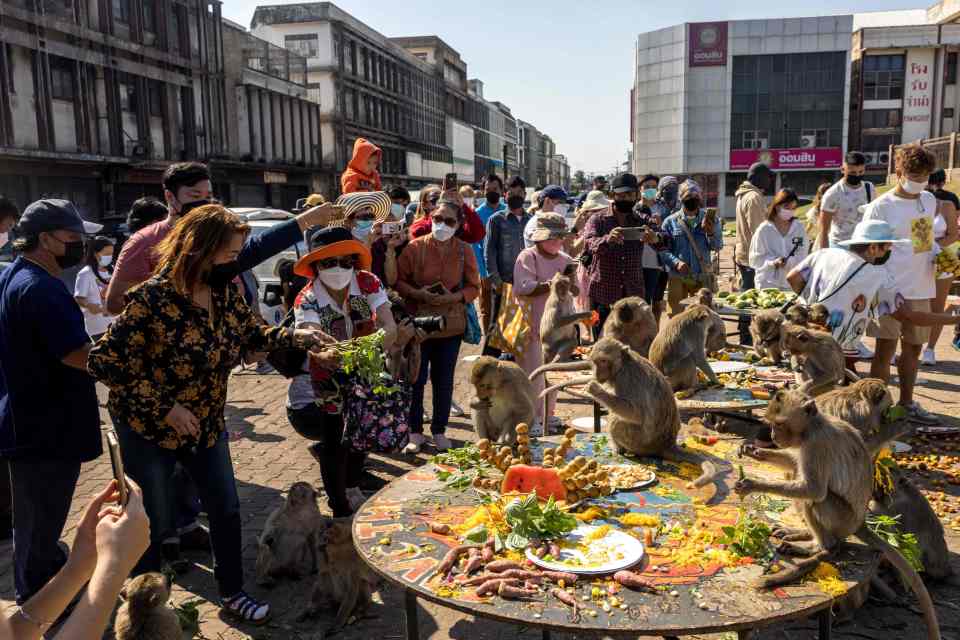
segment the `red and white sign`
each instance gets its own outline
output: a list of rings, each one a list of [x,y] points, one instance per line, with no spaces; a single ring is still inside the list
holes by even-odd
[[[914,48],[909,50],[906,63],[905,86],[905,92],[903,104],[902,131],[902,141],[909,142],[930,137],[931,133],[931,116],[934,102],[933,89],[934,50]]]
[[[836,147],[829,148],[756,149],[732,150],[730,154],[730,170],[742,170],[747,169],[756,162],[762,162],[772,169],[778,170],[822,168],[838,168],[842,166],[843,160],[842,148]]]
[[[689,67],[726,66],[728,46],[728,24],[724,22],[709,22],[705,23],[690,23],[688,32],[689,52]]]

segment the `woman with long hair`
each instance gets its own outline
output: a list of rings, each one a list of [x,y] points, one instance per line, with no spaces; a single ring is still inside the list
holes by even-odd
[[[797,195],[792,189],[780,189],[774,198],[769,208],[766,221],[760,224],[751,241],[749,255],[749,263],[756,273],[756,289],[775,288],[783,290],[791,289],[786,277],[792,268],[801,262],[808,254],[808,241],[804,226],[796,217],[796,208],[799,200]]]
[[[244,221],[220,205],[204,205],[182,217],[158,247],[159,263],[154,277],[128,293],[126,308],[91,352],[88,364],[91,374],[110,388],[109,407],[120,442],[125,470],[143,489],[144,504],[151,523],[151,544],[134,573],[160,571],[162,564],[161,542],[175,529],[176,504],[173,479],[175,466],[179,461],[197,485],[204,510],[208,513],[215,564],[214,571],[224,611],[248,623],[261,624],[267,620],[271,607],[250,597],[243,590],[241,523],[239,501],[224,420],[228,378],[232,369],[240,362],[242,350],[264,351],[293,346],[314,348],[331,339],[320,332],[264,325],[253,314],[232,282],[239,272],[236,260],[250,229]]]
[[[419,194],[419,201],[413,222],[417,222],[425,218],[429,218],[432,213],[437,207],[441,197],[442,191],[440,185],[431,184],[424,187]]]
[[[824,182],[818,186],[812,205],[807,212],[805,224],[805,230],[812,250],[816,243],[818,233],[820,212],[823,199],[826,193],[833,185],[829,182]]]
[[[84,260],[84,266],[77,275],[74,289],[74,297],[81,309],[87,333],[95,341],[102,337],[113,320],[113,316],[106,311],[105,300],[106,291],[110,281],[114,252],[114,240],[105,236],[95,236],[87,245]]]

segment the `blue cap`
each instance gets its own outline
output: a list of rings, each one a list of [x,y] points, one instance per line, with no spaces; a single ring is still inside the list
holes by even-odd
[[[83,220],[74,204],[70,201],[59,199],[43,199],[30,204],[24,211],[17,224],[17,234],[21,236],[60,230],[66,230],[87,235],[91,235],[100,231],[104,226]]]
[[[568,197],[567,194],[563,188],[557,185],[548,185],[541,191],[540,196],[542,198],[550,198],[556,200],[561,200],[566,201]]]
[[[899,239],[895,237],[893,227],[884,220],[863,220],[857,224],[850,239],[845,241],[837,242],[838,245],[846,247],[853,245],[866,244],[902,244],[911,242],[911,239]]]

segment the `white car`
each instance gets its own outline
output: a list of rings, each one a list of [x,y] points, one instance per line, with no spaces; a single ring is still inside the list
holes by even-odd
[[[251,269],[259,282],[258,300],[262,317],[272,325],[280,324],[285,315],[282,303],[282,287],[276,271],[276,265],[284,257],[295,261],[306,253],[306,247],[302,241]],[[248,208],[238,207],[229,209],[244,219],[251,228],[251,235],[256,236],[278,224],[294,219],[294,214],[281,210],[266,208]]]

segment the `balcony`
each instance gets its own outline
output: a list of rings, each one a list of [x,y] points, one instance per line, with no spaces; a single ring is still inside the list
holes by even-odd
[[[242,49],[244,65],[248,68],[278,79],[285,80],[304,87],[307,81],[307,62],[306,58],[290,50],[276,46],[266,41],[246,33],[242,33],[243,44]]]
[[[72,22],[77,22],[75,4],[77,0],[1,0],[6,4],[42,15],[49,16]]]

